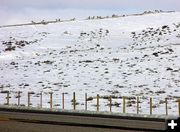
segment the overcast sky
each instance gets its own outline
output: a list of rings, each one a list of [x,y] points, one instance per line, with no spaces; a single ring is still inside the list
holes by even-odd
[[[112,13],[119,14],[124,14],[137,12],[141,12],[147,10],[169,10],[180,11],[180,0],[0,0],[0,25],[17,23],[26,22],[33,20],[49,19],[64,18],[64,19],[69,18],[75,17],[79,18],[86,17],[90,15],[105,15],[103,16],[114,14]]]

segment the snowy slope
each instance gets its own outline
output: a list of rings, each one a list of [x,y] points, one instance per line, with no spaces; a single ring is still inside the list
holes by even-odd
[[[72,92],[77,92],[78,109],[84,109],[84,93],[88,93],[88,97],[93,97],[94,99],[88,102],[90,110],[95,110],[96,97],[97,93],[102,96],[100,110],[105,111],[109,111],[107,96],[113,95],[113,112],[121,112],[122,108],[122,101],[121,96],[129,96],[133,97],[140,96],[141,113],[149,113],[149,96],[153,97],[154,114],[164,114],[164,98],[167,97],[169,102],[168,107],[171,114],[178,114],[176,101],[180,94],[180,12],[173,12],[171,13],[165,13],[149,14],[138,16],[132,16],[98,20],[85,20],[68,22],[51,24],[4,28],[0,28],[0,90],[10,90],[12,93],[11,103],[17,103],[16,95],[16,91],[23,91],[22,95],[22,103],[26,104],[27,95],[27,91],[32,91],[36,92],[32,99],[34,107],[39,104],[39,92],[43,91],[44,95],[43,102],[45,107],[48,107],[49,97],[48,91],[54,92],[54,104],[56,108],[61,108],[61,93],[65,91],[66,105],[67,110],[72,108],[70,101],[72,98]],[[135,98],[130,98],[127,102],[127,112],[135,112],[136,108]],[[0,102],[4,103],[2,97]]]

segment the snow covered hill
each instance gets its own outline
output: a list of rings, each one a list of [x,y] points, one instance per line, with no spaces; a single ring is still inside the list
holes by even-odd
[[[39,92],[43,91],[44,95],[43,102],[45,107],[48,107],[49,97],[49,91],[54,92],[54,107],[61,108],[61,93],[65,91],[66,105],[67,110],[72,108],[70,101],[72,98],[72,92],[77,92],[78,109],[84,109],[84,93],[88,93],[88,96],[93,98],[88,102],[90,110],[95,110],[96,96],[98,93],[102,97],[101,102],[100,111],[109,111],[107,96],[113,95],[113,112],[121,112],[122,106],[122,96],[132,97],[127,100],[127,112],[136,112],[135,97],[140,96],[140,113],[149,113],[149,97],[153,97],[153,114],[165,114],[164,102],[164,98],[168,96],[168,103],[169,113],[177,115],[177,99],[180,95],[180,12],[173,12],[169,13],[164,13],[148,14],[137,16],[132,16],[95,20],[85,20],[51,24],[45,25],[36,25],[4,28],[0,28],[0,90],[10,90],[12,93],[11,103],[17,103],[16,94],[17,91],[23,91],[22,96],[22,103],[26,103],[27,95],[27,91],[34,91],[35,93],[32,100],[35,107],[39,102]],[[1,98],[1,104],[5,101]]]

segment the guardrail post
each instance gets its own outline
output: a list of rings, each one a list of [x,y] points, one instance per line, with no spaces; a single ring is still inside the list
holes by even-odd
[[[62,93],[62,108],[64,111],[64,93]]]
[[[139,97],[137,97],[137,114],[139,114]]]
[[[150,97],[150,115],[152,115],[152,97]]]
[[[53,94],[52,92],[48,93],[50,94],[50,109],[52,109],[52,105],[53,101],[52,99],[53,97],[52,98]]]
[[[76,101],[75,92],[73,92],[73,109],[76,110]]]
[[[42,108],[42,91],[40,94],[40,108]]]
[[[166,115],[168,115],[168,105],[167,98],[165,98],[165,103]]]
[[[99,111],[99,94],[97,94],[97,111]]]
[[[112,97],[111,95],[109,99],[110,103],[110,112],[112,112]]]
[[[87,93],[85,93],[85,110],[87,110]]]
[[[126,98],[127,97],[123,96],[123,113],[126,113]]]

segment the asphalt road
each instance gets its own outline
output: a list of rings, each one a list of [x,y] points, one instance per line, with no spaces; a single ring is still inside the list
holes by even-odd
[[[131,130],[119,129],[107,128],[89,127],[78,126],[68,125],[57,125],[45,124],[27,123],[12,121],[0,121],[0,131],[3,132],[139,132],[141,131]]]
[[[0,132],[128,132],[149,131],[160,131],[164,129],[166,124],[161,120],[157,121],[155,120],[127,119],[123,119],[119,117],[112,117],[96,116],[80,115],[73,113],[66,113],[64,114],[63,112],[58,114],[30,112],[16,112],[0,111]]]

